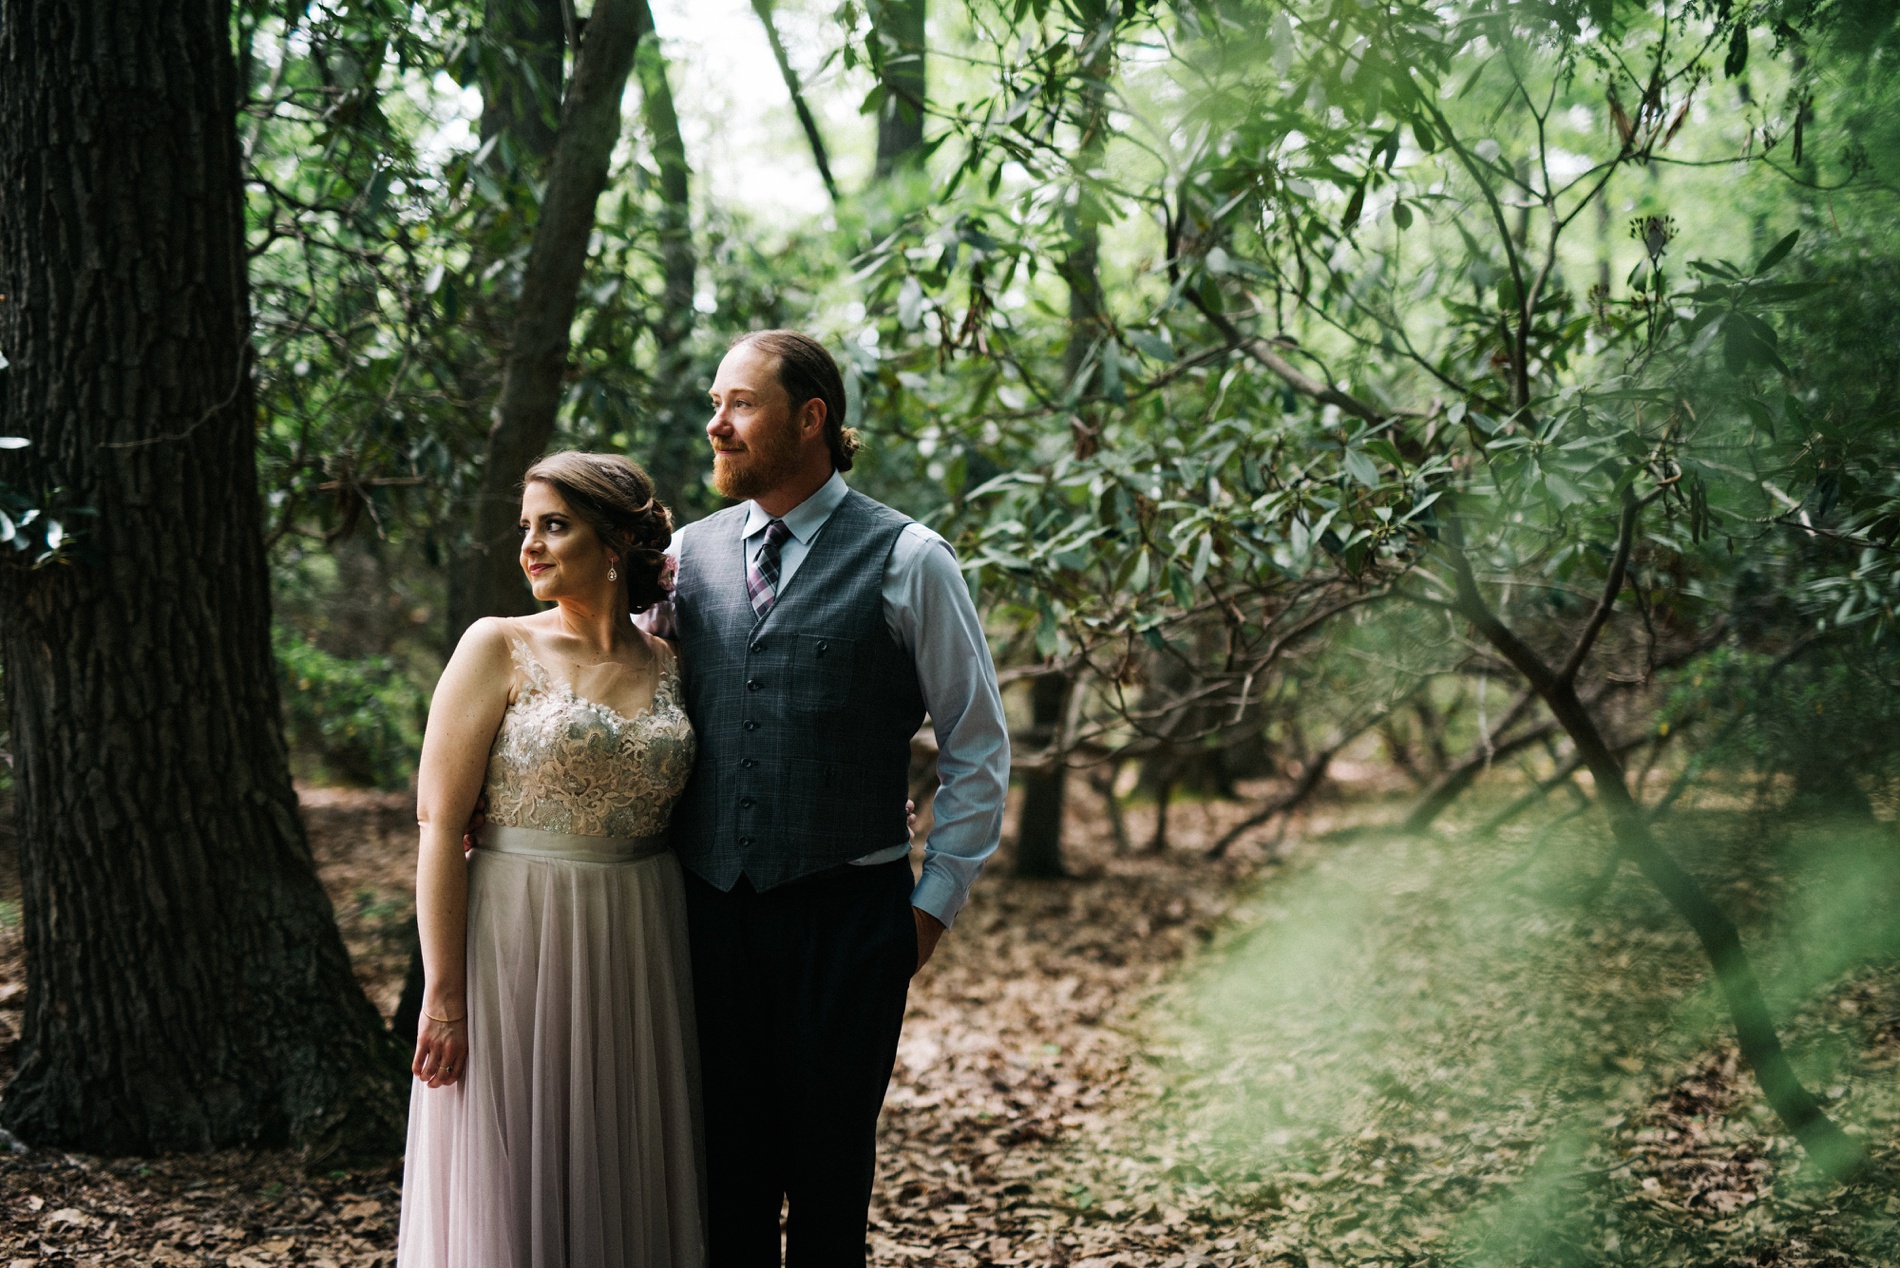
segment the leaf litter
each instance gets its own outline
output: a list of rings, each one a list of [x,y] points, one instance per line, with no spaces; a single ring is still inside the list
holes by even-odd
[[[1084,794],[1070,800],[1068,881],[1013,879],[1005,849],[914,991],[884,1116],[869,1241],[874,1265],[1049,1265],[1055,1268],[1227,1268],[1240,1264],[1561,1263],[1717,1263],[1775,1268],[1885,1262],[1900,1211],[1888,1181],[1831,1189],[1801,1180],[1797,1151],[1764,1114],[1747,1071],[1707,1017],[1671,1028],[1670,1018],[1697,1010],[1702,968],[1664,912],[1623,892],[1594,925],[1525,901],[1507,947],[1530,957],[1515,971],[1465,976],[1443,964],[1448,909],[1481,878],[1503,873],[1522,840],[1454,848],[1456,836],[1397,853],[1418,872],[1391,884],[1390,845],[1327,839],[1329,827],[1392,813],[1375,795],[1322,806],[1270,851],[1261,832],[1218,862],[1202,851],[1250,807],[1219,803],[1176,810],[1166,854],[1117,853],[1100,807]],[[290,1150],[118,1159],[38,1150],[0,1156],[0,1268],[29,1264],[284,1265],[377,1268],[393,1263],[401,1168],[306,1175]],[[413,807],[399,795],[304,789],[311,839],[361,981],[387,1015],[399,996],[412,908]],[[1900,1068],[1900,975],[1891,963],[1846,973],[1789,1019],[1786,1032],[1830,1035],[1834,1103],[1863,1102],[1848,1119],[1886,1169],[1897,1155],[1894,1075]],[[1277,924],[1353,926],[1373,998],[1313,974],[1337,999],[1279,998],[1276,1012],[1249,1017],[1222,977],[1249,969],[1248,949]],[[10,1073],[24,996],[18,916],[0,922],[0,1073]],[[1370,920],[1340,921],[1301,884],[1328,871],[1381,879]],[[1539,1026],[1586,1057],[1517,1070],[1496,1035]],[[0,858],[0,905],[19,893]],[[1126,812],[1135,840],[1153,812]],[[1431,1006],[1415,1013],[1389,1008],[1400,997]]]

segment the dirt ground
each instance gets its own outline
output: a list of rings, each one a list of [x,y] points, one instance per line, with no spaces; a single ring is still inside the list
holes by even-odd
[[[1261,843],[1243,843],[1218,863],[1201,857],[1216,833],[1246,814],[1245,804],[1177,807],[1165,856],[1116,851],[1097,797],[1078,786],[1068,829],[1073,880],[1028,883],[1010,878],[1006,853],[988,870],[955,930],[913,989],[904,1037],[881,1128],[880,1176],[870,1234],[874,1263],[1227,1265],[1255,1261],[1253,1237],[1238,1218],[1225,1224],[1157,1208],[1151,1220],[1101,1222],[1078,1208],[1076,1171],[1093,1135],[1135,1103],[1127,1093],[1142,1075],[1142,1047],[1131,1023],[1186,953],[1214,935],[1239,881],[1266,866]],[[284,1265],[372,1268],[393,1262],[401,1169],[307,1175],[288,1152],[229,1151],[207,1156],[107,1159],[37,1149],[0,1158],[0,1268],[29,1264]],[[413,910],[413,815],[406,796],[307,788],[301,792],[314,850],[364,987],[387,1015],[395,1006],[405,965],[404,927]],[[0,1008],[0,1077],[11,1071],[24,994],[16,878],[0,859]],[[1128,829],[1137,842],[1151,829],[1153,812],[1130,811]]]

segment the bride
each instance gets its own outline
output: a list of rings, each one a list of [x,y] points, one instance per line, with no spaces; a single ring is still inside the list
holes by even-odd
[[[537,463],[524,476],[520,560],[536,599],[556,605],[530,618],[481,620],[462,637],[432,700],[419,774],[418,912],[428,989],[416,1049],[398,1256],[399,1268],[482,1268],[531,1264],[695,1266],[703,1261],[697,1072],[681,872],[664,838],[672,806],[691,773],[696,740],[681,705],[678,665],[668,643],[639,631],[629,617],[665,598],[670,517],[641,468],[619,456],[562,452]],[[483,793],[488,816],[477,847],[464,858],[462,832]]]

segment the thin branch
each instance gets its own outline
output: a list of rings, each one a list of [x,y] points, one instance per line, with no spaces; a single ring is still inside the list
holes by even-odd
[[[1600,598],[1570,654],[1557,674],[1557,682],[1568,685],[1573,683],[1582,664],[1611,613],[1624,584],[1637,521],[1642,504],[1629,488],[1625,486],[1617,540],[1609,572]]]
[[[814,160],[831,201],[835,204],[840,200],[840,194],[830,166],[827,149],[816,120],[807,103],[797,74],[791,63],[775,23],[772,0],[752,0],[752,5],[763,26],[782,77],[813,155]]]
[[[1382,422],[1393,416],[1393,411],[1384,410],[1311,377],[1294,366],[1277,352],[1270,341],[1243,333],[1223,314],[1216,312],[1195,291],[1187,290],[1186,294],[1195,307],[1235,346],[1282,379],[1297,392],[1369,422]]]

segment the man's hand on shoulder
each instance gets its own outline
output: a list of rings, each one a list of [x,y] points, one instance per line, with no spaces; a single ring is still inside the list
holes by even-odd
[[[916,926],[918,954],[915,972],[920,972],[931,958],[940,939],[946,930],[946,926],[935,917],[914,906],[912,910]]]

